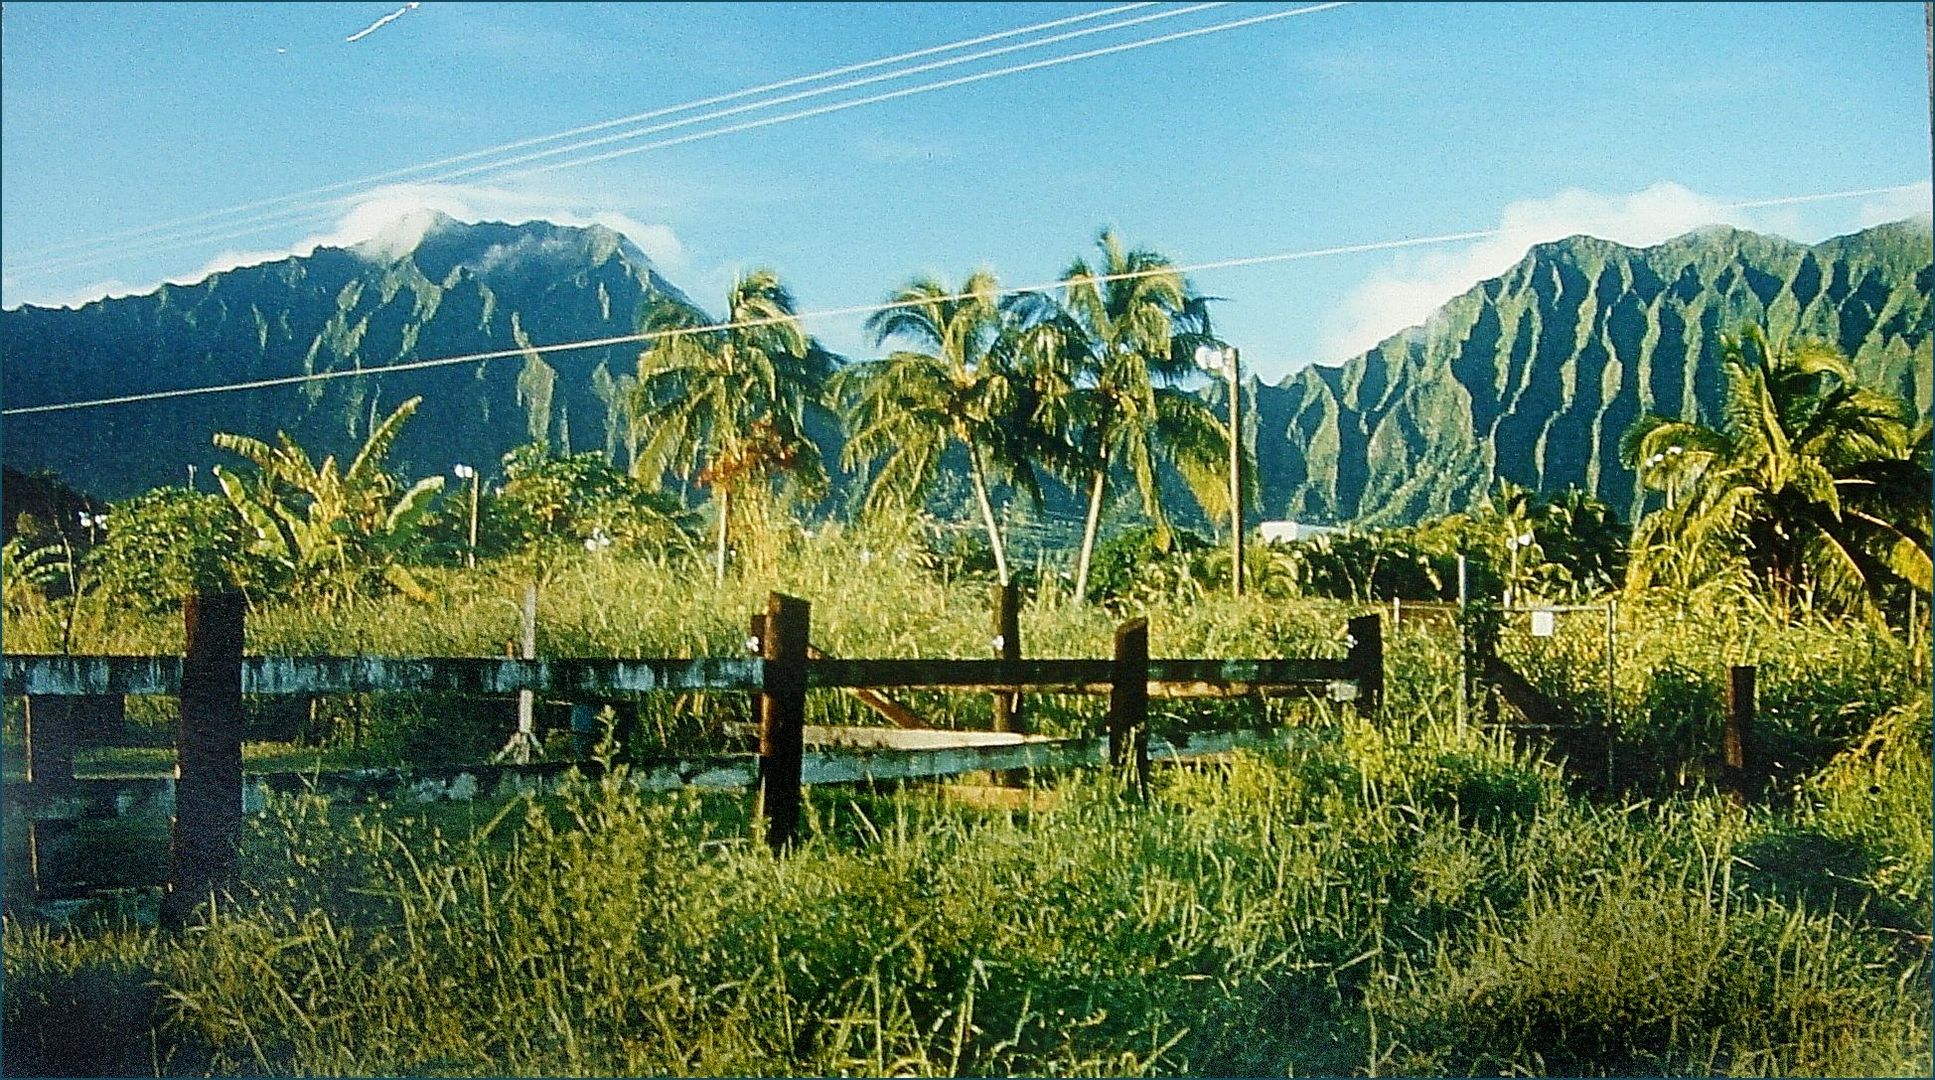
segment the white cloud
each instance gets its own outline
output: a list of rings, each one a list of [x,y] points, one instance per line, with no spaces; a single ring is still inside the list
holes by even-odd
[[[602,225],[626,237],[651,259],[660,273],[677,274],[690,268],[686,247],[671,226],[644,222],[627,214],[546,195],[518,192],[484,186],[403,184],[378,189],[360,197],[330,228],[285,246],[220,252],[193,271],[164,278],[168,284],[193,284],[214,273],[313,253],[319,247],[347,248],[362,244],[366,253],[378,258],[396,258],[414,249],[439,213],[464,222],[499,221],[515,225],[540,220],[568,226]],[[155,290],[163,281],[134,286],[116,278],[46,297],[33,297],[25,301],[43,306],[75,307],[101,297],[135,295]]]
[[[1858,208],[1856,215],[1859,229],[1916,216],[1931,217],[1931,206],[1935,206],[1935,184],[1925,182],[1869,199]]]
[[[27,302],[42,307],[78,308],[92,301],[110,297],[126,297],[151,292],[162,283],[132,284],[117,278],[108,278],[62,292],[33,298]]]
[[[1367,279],[1346,297],[1323,340],[1323,360],[1334,362],[1361,353],[1401,330],[1424,323],[1438,307],[1481,281],[1499,275],[1522,259],[1530,246],[1582,233],[1638,247],[1655,245],[1704,225],[1717,224],[1756,227],[1750,214],[1668,181],[1628,195],[1609,195],[1573,188],[1547,198],[1519,201],[1505,206],[1495,234],[1457,249],[1406,252]]]

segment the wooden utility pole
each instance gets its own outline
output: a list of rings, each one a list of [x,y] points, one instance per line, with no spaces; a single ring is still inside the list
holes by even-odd
[[[1240,598],[1244,590],[1244,522],[1242,491],[1242,446],[1240,360],[1239,350],[1233,346],[1226,349],[1230,390],[1230,460],[1229,464],[1233,566],[1232,571],[1232,588],[1234,596]]]

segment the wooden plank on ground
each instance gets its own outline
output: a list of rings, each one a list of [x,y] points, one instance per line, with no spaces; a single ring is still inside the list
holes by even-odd
[[[943,733],[980,736],[990,740],[931,749],[814,749],[803,753],[802,782],[806,785],[929,778],[994,769],[1055,768],[1101,764],[1107,757],[1107,737],[1064,739],[991,733]],[[317,772],[250,773],[244,777],[240,803],[248,813],[261,810],[266,793],[293,794],[307,792],[354,801],[426,802],[480,798],[515,790],[538,790],[559,782],[575,763],[550,762],[527,765],[489,764],[416,768],[371,768]],[[744,791],[756,782],[756,756],[748,754],[702,756],[641,762],[627,767],[628,783],[639,791],[662,791],[687,787]],[[176,783],[170,776],[78,778],[61,811],[46,816],[60,818],[152,811],[172,812]],[[1267,732],[1243,731],[1202,732],[1149,741],[1152,762],[1195,760],[1241,749],[1312,745],[1329,736],[1320,729],[1295,728]],[[9,799],[27,785],[8,785]],[[999,735],[1020,741],[993,742]]]

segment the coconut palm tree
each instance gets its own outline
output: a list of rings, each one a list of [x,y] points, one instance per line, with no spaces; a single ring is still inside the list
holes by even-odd
[[[1640,589],[1659,576],[1676,576],[1684,583],[1742,558],[1774,591],[1781,605],[1811,594],[1845,610],[1877,616],[1875,600],[1887,587],[1903,585],[1926,593],[1931,585],[1928,428],[1911,434],[1900,400],[1860,384],[1848,360],[1830,346],[1815,343],[1777,351],[1757,326],[1742,333],[1722,340],[1727,387],[1718,427],[1657,416],[1643,417],[1625,434],[1621,455],[1646,486],[1669,493],[1668,506],[1645,517],[1638,530],[1628,586]]]
[[[799,492],[822,489],[827,479],[817,446],[805,433],[805,412],[822,400],[834,360],[801,329],[792,296],[772,270],[761,268],[737,279],[727,295],[725,324],[720,326],[690,304],[663,298],[648,311],[643,331],[659,335],[640,355],[633,414],[646,428],[633,461],[634,475],[651,486],[673,472],[689,475],[696,466],[700,483],[716,492],[718,515],[715,575],[723,583],[734,503],[777,482],[793,483]]]
[[[1170,260],[1150,250],[1126,250],[1112,230],[1098,234],[1099,259],[1093,266],[1078,258],[1064,274],[1061,304],[1036,296],[1016,305],[1031,318],[1027,344],[1043,387],[1042,419],[1060,428],[1081,459],[1080,477],[1088,486],[1088,503],[1077,571],[1076,596],[1085,597],[1098,526],[1113,469],[1126,468],[1156,531],[1157,546],[1167,549],[1172,532],[1161,502],[1160,474],[1164,465],[1178,470],[1205,509],[1216,512],[1221,463],[1227,458],[1230,433],[1201,399],[1173,384],[1195,373],[1194,347],[1213,340],[1203,299],[1192,296]]]
[[[834,396],[844,402],[849,434],[843,461],[851,469],[878,462],[865,505],[870,510],[888,502],[915,503],[933,486],[945,454],[956,445],[965,453],[970,480],[1002,584],[1012,579],[990,489],[995,482],[1008,482],[1040,501],[1034,458],[1052,455],[1055,448],[1034,421],[1031,384],[1017,362],[1015,322],[1004,314],[997,279],[988,271],[976,271],[956,291],[929,277],[916,278],[888,298],[891,306],[875,313],[866,324],[878,346],[896,338],[912,347],[848,367],[835,378]]]

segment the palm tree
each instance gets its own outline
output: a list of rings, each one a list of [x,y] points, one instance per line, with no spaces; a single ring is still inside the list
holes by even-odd
[[[1160,468],[1176,467],[1207,511],[1216,512],[1221,462],[1227,458],[1230,433],[1201,399],[1172,385],[1195,372],[1194,347],[1214,340],[1203,298],[1193,297],[1169,259],[1148,250],[1126,251],[1113,231],[1103,230],[1097,238],[1100,259],[1094,267],[1078,258],[1064,275],[1062,304],[1035,297],[1019,306],[1032,317],[1028,343],[1038,371],[1046,373],[1043,419],[1061,428],[1081,459],[1089,494],[1077,572],[1076,596],[1085,598],[1093,551],[1112,469],[1125,466],[1155,527],[1158,547],[1167,549],[1172,533],[1160,499]]]
[[[970,479],[1002,584],[1011,581],[1005,543],[997,523],[990,488],[998,479],[1018,486],[1039,501],[1040,489],[1031,458],[1054,454],[1051,442],[1034,423],[1031,385],[1017,364],[1015,324],[1004,315],[998,282],[989,271],[977,271],[956,291],[929,277],[916,278],[889,298],[890,306],[870,316],[867,325],[877,345],[898,338],[914,347],[844,369],[835,380],[835,396],[845,402],[849,433],[843,460],[849,468],[879,461],[865,504],[870,511],[885,502],[914,503],[932,486],[947,450],[958,444],[966,454]]]
[[[799,325],[793,298],[772,269],[757,269],[738,279],[727,294],[725,324],[717,325],[691,304],[666,299],[656,303],[646,316],[644,332],[660,335],[640,354],[633,415],[648,426],[632,463],[636,477],[655,486],[669,473],[689,474],[696,465],[700,483],[713,489],[719,497],[715,578],[723,583],[734,499],[783,479],[812,490],[824,486],[826,476],[817,447],[803,430],[807,408],[822,401],[833,358],[813,342]]]
[[[1772,586],[1781,604],[1810,593],[1845,609],[1876,616],[1875,597],[1901,583],[1926,593],[1931,585],[1928,430],[1910,433],[1900,400],[1860,384],[1846,358],[1830,346],[1815,343],[1777,352],[1759,327],[1748,327],[1741,335],[1722,339],[1727,385],[1719,427],[1655,416],[1642,417],[1627,433],[1621,449],[1627,466],[1639,469],[1644,485],[1669,493],[1668,506],[1645,517],[1637,532],[1629,585],[1641,589],[1663,572],[1677,572],[1683,582],[1740,558]]]
[[[345,597],[353,592],[361,577],[374,574],[413,598],[427,598],[427,592],[403,564],[424,541],[424,520],[444,480],[440,475],[422,479],[398,493],[402,485],[382,465],[405,423],[422,402],[421,396],[408,399],[375,427],[346,470],[339,467],[333,454],[312,465],[307,453],[285,433],[278,432],[276,446],[244,435],[217,433],[213,438],[215,446],[242,456],[257,467],[251,475],[214,470],[223,493],[255,533],[254,549],[294,572],[297,580],[328,589],[331,573]]]

